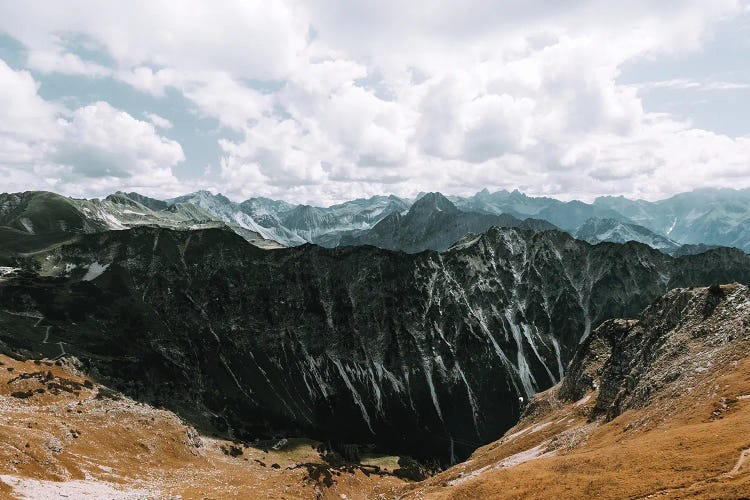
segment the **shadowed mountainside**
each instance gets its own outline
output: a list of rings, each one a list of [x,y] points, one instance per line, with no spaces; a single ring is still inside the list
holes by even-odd
[[[75,355],[92,375],[134,397],[171,408],[198,425],[245,439],[278,434],[301,435],[341,442],[374,443],[382,448],[448,463],[466,456],[480,444],[496,438],[518,421],[519,400],[558,383],[580,340],[605,319],[632,316],[671,287],[733,281],[750,282],[750,256],[726,248],[676,259],[637,243],[588,245],[561,232],[495,228],[449,252],[412,255],[369,247],[326,249],[310,245],[267,252],[255,248],[228,230],[177,231],[145,227],[77,236],[75,241],[26,257],[24,266],[37,265],[36,271],[9,271],[0,278],[0,342],[31,357]]]

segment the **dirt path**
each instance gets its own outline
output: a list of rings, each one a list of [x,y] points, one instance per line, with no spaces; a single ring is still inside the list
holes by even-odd
[[[641,498],[654,498],[672,493],[682,491],[722,478],[732,478],[736,476],[750,455],[750,447],[741,451],[740,455],[737,462],[731,471],[714,476],[701,480],[689,485],[679,487],[660,490]]]
[[[750,448],[743,450],[740,454],[739,458],[734,468],[730,472],[725,474],[725,476],[734,477],[739,471],[747,459],[750,454]]]
[[[52,327],[51,325],[41,325],[45,318],[43,316],[38,318],[37,322],[33,325],[35,328],[39,328],[44,327],[45,329],[45,335],[42,341],[42,344],[46,344],[50,343],[49,341],[50,331]],[[67,353],[64,348],[64,342],[60,341],[55,343],[60,346],[61,353],[52,359],[58,359],[66,355]]]

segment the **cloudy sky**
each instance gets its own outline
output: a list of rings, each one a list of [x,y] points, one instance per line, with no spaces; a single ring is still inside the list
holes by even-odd
[[[387,192],[408,197],[422,190],[467,195],[486,187],[589,200],[601,194],[621,194],[651,199],[706,186],[750,187],[750,0],[591,0],[511,0],[409,1],[318,0],[305,2],[264,0],[170,1],[0,0],[0,191],[44,189],[87,198],[125,189],[165,197],[208,188],[238,200],[260,195],[292,201],[322,204]]]

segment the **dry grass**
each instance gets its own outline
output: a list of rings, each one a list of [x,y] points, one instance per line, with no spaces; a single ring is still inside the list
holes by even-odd
[[[20,362],[0,355],[0,476],[6,476],[6,481],[0,480],[0,498],[12,498],[14,493],[7,483],[24,479],[28,494],[39,495],[55,491],[52,487],[89,487],[93,493],[111,487],[123,494],[146,491],[153,498],[312,498],[370,498],[380,490],[404,483],[393,476],[366,475],[357,469],[352,472],[331,470],[331,487],[323,485],[327,472],[312,440],[291,440],[276,450],[240,446],[242,455],[232,456],[222,451],[235,443],[198,436],[172,413],[127,400],[97,399],[99,386],[83,387],[85,380],[64,367],[48,363]],[[67,387],[53,395],[55,384]],[[29,391],[34,394],[24,398],[15,396]],[[315,465],[321,466],[321,475],[317,476]],[[311,469],[301,464],[314,464]],[[14,494],[23,494],[20,488]]]
[[[745,357],[704,375],[691,393],[681,398],[653,405],[644,410],[631,410],[608,423],[597,425],[587,424],[586,412],[595,400],[596,392],[586,403],[563,406],[535,421],[525,421],[509,431],[504,439],[480,449],[467,461],[419,484],[400,490],[405,498],[473,499],[478,498],[579,498],[615,499],[628,498],[750,498],[750,458],[733,472],[743,451],[750,448],[750,399],[742,396],[750,394],[750,353],[744,344]],[[505,458],[540,445],[550,454],[510,467],[497,467]],[[554,449],[555,436],[578,435],[578,439],[562,440],[573,445]],[[544,397],[555,397],[553,388]]]

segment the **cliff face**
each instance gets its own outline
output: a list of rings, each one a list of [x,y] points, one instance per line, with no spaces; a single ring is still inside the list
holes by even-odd
[[[654,397],[663,397],[666,392],[672,397],[677,397],[693,390],[695,376],[730,362],[731,347],[750,340],[750,293],[745,286],[733,285],[721,286],[715,285],[704,289],[679,289],[671,291],[657,300],[644,311],[637,320],[611,320],[603,323],[592,337],[584,341],[570,365],[570,370],[561,387],[560,395],[565,399],[578,400],[592,386],[600,386],[593,415],[612,420],[627,410],[648,407]]]
[[[400,498],[706,498],[745,498],[750,490],[750,336],[750,288],[733,284],[712,287],[674,289],[656,300],[635,319],[615,319],[604,322],[580,346],[562,383],[533,397],[520,422],[498,441],[479,448],[470,459],[418,484],[405,486],[398,494]]]
[[[15,272],[0,277],[0,339],[7,349],[35,356],[75,355],[93,376],[135,397],[176,410],[200,426],[217,429],[237,438],[298,434],[344,442],[375,443],[381,448],[448,462],[465,457],[479,445],[496,438],[519,420],[519,401],[559,382],[578,345],[596,325],[611,317],[631,316],[672,287],[734,281],[750,282],[750,259],[744,253],[723,249],[677,260],[640,244],[590,246],[557,231],[537,233],[515,229],[494,229],[448,252],[411,255],[368,247],[326,249],[310,246],[263,252],[226,230],[180,232],[151,227],[79,236],[75,242],[34,255],[41,273]]]

